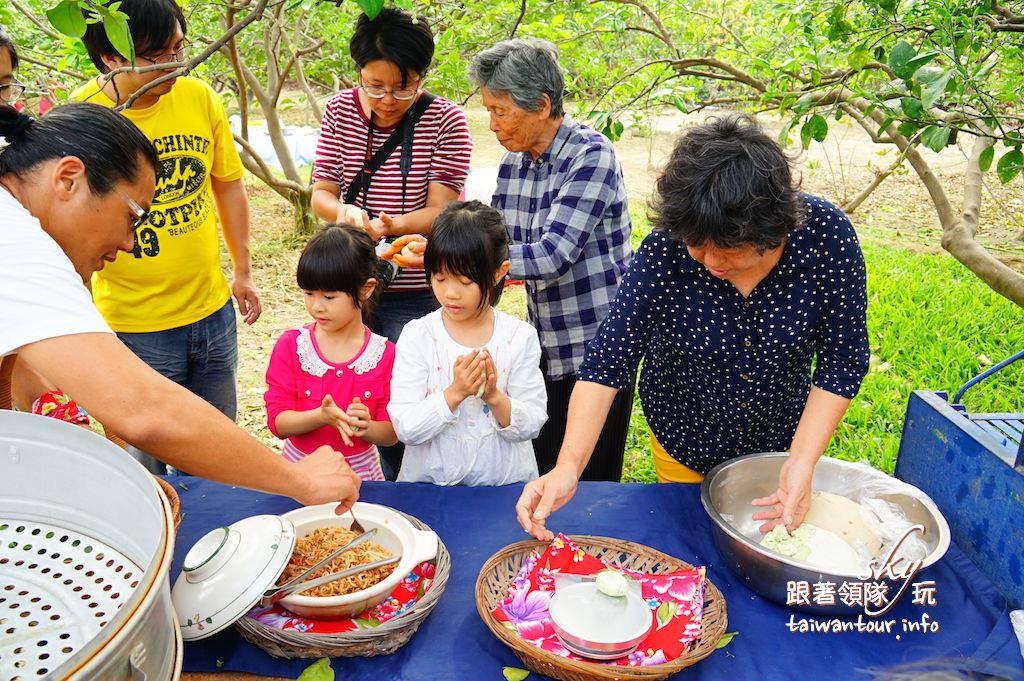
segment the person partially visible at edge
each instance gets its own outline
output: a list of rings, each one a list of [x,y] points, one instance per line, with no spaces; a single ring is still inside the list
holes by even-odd
[[[482,100],[490,115],[490,128],[507,152],[501,161],[492,205],[504,214],[511,240],[509,277],[525,280],[529,320],[538,330],[542,350],[541,365],[546,384],[548,420],[533,444],[540,473],[553,469],[566,425],[569,400],[586,347],[606,315],[631,258],[631,227],[622,172],[611,143],[604,136],[573,120],[563,108],[564,78],[555,46],[544,40],[508,40],[478,54],[469,68],[468,79],[481,90]],[[583,479],[619,481],[632,406],[632,390],[625,390],[615,398],[604,428],[583,474]]]
[[[751,117],[731,114],[691,129],[680,137],[657,184],[652,206],[653,232],[645,238],[625,277],[610,312],[587,351],[569,407],[569,423],[555,469],[526,486],[516,506],[517,519],[528,532],[543,540],[553,535],[545,526],[549,514],[570,500],[615,393],[628,388],[634,371],[643,358],[638,394],[655,439],[655,466],[659,481],[697,482],[714,466],[736,457],[759,452],[788,451],[775,494],[752,502],[767,509],[752,516],[763,521],[762,532],[782,522],[790,531],[801,523],[809,507],[813,471],[868,370],[866,269],[855,231],[844,213],[823,199],[799,193],[787,156]]]
[[[326,104],[312,173],[313,187],[312,203],[316,215],[326,222],[352,223],[363,227],[375,242],[408,234],[428,235],[437,214],[462,191],[468,173],[472,143],[464,113],[453,103],[424,90],[425,79],[434,54],[434,38],[427,20],[387,6],[373,21],[361,14],[349,44],[350,54],[358,69],[358,86],[335,95]],[[438,309],[422,269],[404,269],[387,285],[373,314],[366,321],[372,331],[396,343],[405,324]],[[402,462],[402,446],[381,448],[383,470],[389,480],[394,480]],[[401,135],[398,145],[373,173],[363,172],[364,166],[394,133]]]
[[[0,154],[0,324],[0,358],[28,366],[134,445],[152,452],[171,465],[219,482],[290,496],[305,505],[341,501],[338,511],[346,510],[357,499],[360,483],[340,454],[325,447],[294,465],[264,446],[207,403],[145,365],[116,337],[95,307],[85,283],[96,272],[133,248],[135,231],[151,207],[159,161],[150,141],[127,119],[100,105],[74,102],[57,108],[38,121],[7,107],[0,107],[0,135],[10,143]]]
[[[16,48],[10,37],[0,30],[0,105],[13,106],[24,91],[24,86],[17,79],[15,74],[19,64],[19,60]]]
[[[158,154],[157,190],[149,217],[137,231],[132,248],[94,277],[92,289],[97,306],[120,339],[151,367],[205,399],[233,421],[236,415],[237,337],[232,295],[246,324],[253,324],[261,314],[261,301],[251,275],[249,205],[242,177],[244,172],[220,98],[209,86],[194,77],[182,77],[154,86],[121,112],[152,141]],[[139,68],[184,61],[188,53],[185,16],[174,0],[123,0],[118,9],[126,14],[137,57],[130,63],[112,46],[101,23],[90,23],[82,40],[101,75],[76,90],[70,97],[111,107],[122,105],[145,85],[166,74],[167,70],[106,74],[125,67]],[[217,228],[218,220],[234,267],[230,288],[222,272]],[[153,472],[164,472],[163,466],[144,453],[132,451]]]

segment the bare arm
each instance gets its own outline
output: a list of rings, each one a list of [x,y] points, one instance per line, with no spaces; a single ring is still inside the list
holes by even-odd
[[[172,466],[212,480],[291,497],[306,505],[340,500],[340,509],[347,509],[358,497],[359,480],[339,454],[325,447],[293,465],[244,432],[208,403],[149,368],[112,334],[90,333],[51,338],[19,348],[19,360],[30,364],[94,415],[100,422],[110,426],[132,444],[151,453]]]
[[[262,311],[261,300],[252,278],[250,243],[250,219],[247,193],[242,179],[224,182],[211,177],[211,187],[225,242],[233,263],[233,273],[231,289],[245,323],[251,325],[258,319]]]
[[[847,409],[851,400],[812,386],[790,447],[789,457],[780,472],[778,489],[774,494],[751,501],[754,505],[772,507],[754,515],[754,519],[767,521],[761,528],[764,532],[781,523],[791,531],[801,524],[810,506],[811,481],[815,467]]]
[[[17,355],[13,355],[7,359],[12,365],[11,383],[12,401],[14,408],[26,412],[30,411],[34,401],[47,391],[55,390],[56,386],[44,376],[22,361],[17,361]]]
[[[544,541],[553,539],[553,533],[544,526],[550,514],[568,502],[575,492],[577,483],[593,452],[613,401],[618,389],[587,381],[578,381],[573,389],[569,404],[566,430],[555,468],[536,480],[527,483],[516,505],[517,519],[525,531]]]

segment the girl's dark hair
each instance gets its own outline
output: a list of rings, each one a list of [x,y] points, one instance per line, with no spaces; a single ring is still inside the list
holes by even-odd
[[[650,217],[655,229],[667,232],[675,240],[696,248],[708,242],[720,248],[755,247],[759,253],[781,246],[791,232],[803,225],[805,208],[799,194],[799,181],[794,179],[789,159],[776,142],[766,134],[753,118],[740,114],[730,114],[707,122],[686,132],[678,139],[662,174],[656,182]]]
[[[440,273],[456,276],[463,276],[476,283],[485,294],[481,298],[480,309],[498,304],[504,288],[504,281],[494,282],[495,273],[509,257],[507,228],[500,212],[476,200],[465,202],[452,202],[435,218],[424,256],[424,265],[428,278]]]
[[[183,34],[187,33],[187,23],[181,7],[173,0],[122,0],[118,10],[128,15],[128,24],[136,55],[143,56],[149,55],[158,56],[155,52],[162,51],[174,35],[179,24]],[[88,24],[82,39],[92,62],[101,73],[107,73],[109,70],[102,60],[104,56],[120,55],[118,51],[112,44],[107,36],[102,22]]]
[[[370,312],[382,288],[379,284],[366,301],[361,301],[361,289],[368,280],[377,276],[377,257],[372,240],[364,230],[347,224],[329,224],[311,238],[303,249],[297,265],[296,280],[300,289],[311,291],[334,291],[348,294],[359,309],[366,313]]]
[[[412,15],[398,8],[384,7],[374,20],[370,20],[364,13],[360,16],[349,44],[350,54],[357,67],[361,69],[371,61],[383,60],[396,65],[401,73],[401,87],[406,88],[409,72],[422,76],[427,72],[433,57],[435,48],[434,37],[426,17]]]
[[[0,49],[7,49],[8,51],[13,69],[17,69],[19,65],[19,57],[15,46],[10,36],[0,30]]]
[[[43,118],[35,120],[8,107],[0,107],[0,137],[5,137],[10,144],[0,152],[0,175],[24,175],[43,162],[67,156],[75,156],[83,162],[89,186],[93,193],[101,195],[108,193],[118,181],[134,182],[143,164],[155,172],[158,164],[156,152],[152,144],[134,124],[122,115],[106,107],[91,103],[69,103],[56,108]]]

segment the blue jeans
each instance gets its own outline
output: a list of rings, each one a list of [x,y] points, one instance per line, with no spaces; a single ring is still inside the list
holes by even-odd
[[[407,323],[431,313],[439,307],[430,290],[398,293],[386,293],[380,297],[378,304],[372,315],[365,320],[368,327],[375,333],[385,336],[393,342],[397,342],[402,330]],[[401,466],[405,445],[399,443],[389,447],[378,447],[381,457],[381,465],[386,479],[392,482],[396,479]]]
[[[117,333],[119,339],[141,359],[160,374],[186,388],[212,405],[234,421],[236,414],[236,380],[238,356],[235,313],[233,303],[230,298],[220,310],[192,324],[163,331],[138,333]],[[150,471],[159,474],[167,474],[167,466],[146,453],[130,446],[128,451]],[[168,418],[180,418],[182,415],[168,415]]]

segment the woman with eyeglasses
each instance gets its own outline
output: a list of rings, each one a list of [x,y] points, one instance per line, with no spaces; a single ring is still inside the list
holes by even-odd
[[[428,235],[436,215],[462,191],[468,173],[472,143],[465,116],[456,104],[423,90],[426,76],[434,54],[434,38],[427,20],[388,6],[373,21],[361,14],[348,48],[358,70],[358,86],[338,93],[326,104],[313,170],[313,208],[318,217],[327,222],[347,222],[363,227],[375,242],[408,234]],[[408,269],[400,271],[384,292],[368,327],[396,343],[405,324],[438,308],[422,269]],[[400,451],[382,451],[384,474],[393,480],[401,461]]]
[[[137,446],[153,452],[169,464],[213,480],[289,496],[307,505],[341,500],[343,511],[356,500],[360,483],[341,455],[325,446],[298,464],[289,463],[248,435],[212,406],[147,366],[117,338],[94,305],[85,283],[121,252],[131,251],[135,233],[153,200],[158,159],[153,145],[128,119],[99,104],[75,103],[59,107],[38,121],[7,107],[0,107],[0,136],[9,143],[0,153],[0,362],[17,364],[36,373],[62,393],[47,396],[74,418],[82,418],[86,410]],[[69,411],[66,394],[78,404]]]
[[[0,105],[14,105],[24,91],[24,85],[16,80],[15,74],[19,61],[16,49],[10,37],[0,30]]]

